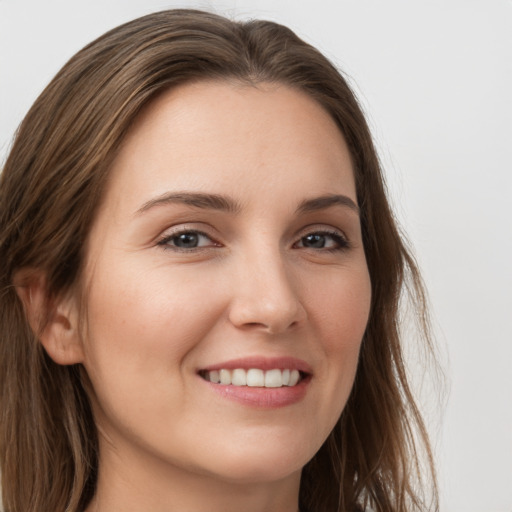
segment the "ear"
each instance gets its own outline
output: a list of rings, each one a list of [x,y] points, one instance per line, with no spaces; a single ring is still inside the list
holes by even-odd
[[[44,347],[49,356],[57,363],[63,365],[69,365],[83,362],[84,358],[83,348],[79,330],[78,314],[76,300],[69,294],[61,297],[53,298],[48,297],[47,281],[43,272],[31,269],[22,269],[17,272],[14,279],[15,289],[23,304],[26,316],[31,328]]]

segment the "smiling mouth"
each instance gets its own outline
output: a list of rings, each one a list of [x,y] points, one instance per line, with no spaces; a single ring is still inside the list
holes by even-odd
[[[236,369],[202,370],[199,373],[200,377],[209,382],[226,386],[272,388],[291,387],[296,386],[307,378],[310,375],[296,369],[274,369],[264,370],[256,368],[245,369],[240,368]]]

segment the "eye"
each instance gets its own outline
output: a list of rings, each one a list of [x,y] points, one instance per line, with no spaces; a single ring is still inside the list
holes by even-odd
[[[330,251],[334,251],[347,249],[349,247],[349,243],[343,235],[337,232],[320,231],[310,233],[302,237],[295,245],[295,247],[302,248],[323,250]]]
[[[202,232],[194,230],[188,230],[184,231],[176,232],[164,237],[157,244],[166,248],[181,250],[190,250],[215,246],[219,245],[211,239],[208,235]]]

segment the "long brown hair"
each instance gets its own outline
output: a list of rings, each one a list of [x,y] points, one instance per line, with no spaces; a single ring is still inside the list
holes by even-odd
[[[169,10],[145,16],[108,32],[75,55],[44,90],[21,124],[0,180],[0,458],[4,506],[8,512],[83,511],[94,493],[97,471],[97,436],[81,365],[61,366],[50,360],[28,323],[12,279],[24,267],[44,272],[49,298],[79,289],[85,242],[103,190],[110,166],[127,131],[142,108],[158,94],[182,83],[200,80],[233,80],[246,83],[277,82],[299,89],[320,103],[336,121],[351,151],[365,248],[372,287],[372,304],[353,390],[343,413],[324,445],[303,470],[300,492],[300,508],[312,512],[370,511],[395,512],[438,510],[432,457],[425,428],[408,385],[399,333],[399,304],[405,288],[409,288],[420,320],[425,321],[425,297],[417,268],[399,233],[387,199],[377,155],[363,113],[345,79],[324,56],[281,25],[265,21],[235,22],[213,14],[190,10]],[[429,347],[427,324],[423,323],[423,341]]]

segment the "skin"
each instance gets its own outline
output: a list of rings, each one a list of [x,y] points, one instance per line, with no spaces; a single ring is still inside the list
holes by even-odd
[[[256,87],[222,82],[189,84],[165,93],[146,108],[130,131],[113,166],[106,193],[88,240],[85,279],[87,294],[86,332],[79,336],[77,307],[71,303],[61,308],[69,322],[67,340],[75,333],[73,357],[85,366],[93,388],[93,408],[100,435],[100,465],[97,493],[87,512],[116,510],[164,512],[297,511],[301,469],[322,445],[343,410],[354,380],[361,341],[368,319],[371,291],[357,209],[339,203],[309,211],[297,211],[303,201],[336,193],[357,203],[353,173],[347,145],[332,119],[314,100],[285,86],[260,84]],[[305,397],[291,405],[268,409],[239,403],[217,394],[198,374],[199,369],[236,358],[262,355],[266,357],[291,356],[306,361],[312,370]],[[238,212],[200,207],[173,201],[153,203],[165,194],[178,193],[220,194],[236,204]],[[177,248],[177,233],[202,231],[197,248]],[[319,233],[320,246],[311,246],[310,234]]]

